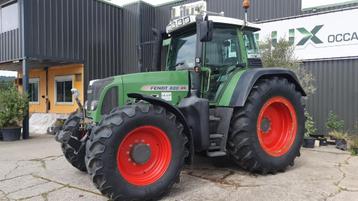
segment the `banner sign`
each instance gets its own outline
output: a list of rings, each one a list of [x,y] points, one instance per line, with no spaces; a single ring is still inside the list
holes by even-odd
[[[356,19],[358,19],[358,9],[349,10],[329,13],[298,18],[275,21],[259,24],[261,31],[256,36],[260,42],[270,37],[271,37],[274,43],[283,37],[295,46],[295,54],[298,59],[302,60],[323,59],[327,58],[350,57],[354,57],[358,56],[358,28],[355,24]]]
[[[321,8],[335,6],[347,4],[358,2],[358,0],[302,0],[302,10],[309,10],[319,8]]]

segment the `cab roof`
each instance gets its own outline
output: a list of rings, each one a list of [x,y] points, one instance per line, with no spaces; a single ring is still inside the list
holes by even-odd
[[[212,22],[217,23],[231,25],[239,26],[241,27],[245,25],[245,24],[244,20],[236,19],[237,18],[233,18],[221,16],[208,15],[208,19],[214,21]],[[253,23],[247,22],[245,27],[253,31],[259,31],[260,29],[258,25]]]
[[[208,15],[208,20],[210,20],[217,24],[233,25],[236,26],[243,27],[245,24],[245,28],[246,30],[255,31],[253,32],[261,30],[260,29],[258,25],[253,23],[248,22],[247,21],[246,26],[244,21],[239,19],[221,16],[213,15]],[[171,20],[167,27],[166,28],[166,32],[169,34],[175,31],[180,30],[181,30],[189,25],[193,25],[194,24],[196,20],[196,16],[194,15],[191,15],[179,18],[178,18]]]

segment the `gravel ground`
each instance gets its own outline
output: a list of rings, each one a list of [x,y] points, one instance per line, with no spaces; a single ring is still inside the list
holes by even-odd
[[[253,175],[239,169],[231,164],[216,166],[212,163],[213,159],[204,158],[199,156],[192,167],[188,167],[182,172],[181,182],[175,185],[170,193],[162,200],[169,201],[202,201],[232,201],[236,200],[251,201],[301,201],[315,200],[330,201],[358,201],[358,157],[352,157],[348,153],[337,150],[333,147],[323,147],[310,150],[303,148],[301,157],[296,160],[296,164],[285,172],[274,175]],[[93,185],[88,175],[73,168],[63,157],[59,144],[50,136],[36,136],[29,140],[8,143],[0,142],[0,200],[53,201],[84,201],[106,200]]]

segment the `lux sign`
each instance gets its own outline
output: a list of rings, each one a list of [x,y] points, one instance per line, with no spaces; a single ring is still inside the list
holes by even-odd
[[[358,27],[352,24],[352,19],[356,19],[358,15],[358,9],[349,10],[329,13],[285,20],[268,22],[260,24],[261,30],[256,37],[262,40],[270,36],[274,45],[275,45],[280,38],[284,38],[294,45],[295,45],[295,54],[298,59],[305,60],[341,57],[358,57]]]
[[[321,29],[324,25],[316,25],[310,32],[305,28],[304,27],[298,28],[296,30],[300,33],[301,33],[303,37],[302,38],[296,45],[297,46],[301,46],[305,45],[308,41],[310,41],[315,44],[321,44],[323,43],[321,39],[316,36],[316,35]],[[289,29],[289,40],[290,44],[294,44],[296,38],[295,29],[291,29]],[[271,35],[274,46],[277,42],[277,31],[272,31]]]

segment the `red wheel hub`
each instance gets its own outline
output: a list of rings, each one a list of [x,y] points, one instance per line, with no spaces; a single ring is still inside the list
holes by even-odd
[[[149,185],[159,180],[167,170],[171,161],[172,153],[172,149],[170,141],[165,132],[157,127],[151,126],[141,126],[129,132],[119,146],[117,154],[117,163],[118,169],[123,178],[133,185],[142,186]]]
[[[285,98],[281,97],[273,97],[265,103],[260,111],[257,122],[257,132],[259,141],[261,146],[267,154],[275,157],[279,157],[289,152],[291,147],[295,141],[297,130],[297,119],[295,110],[293,106],[290,101]]]

